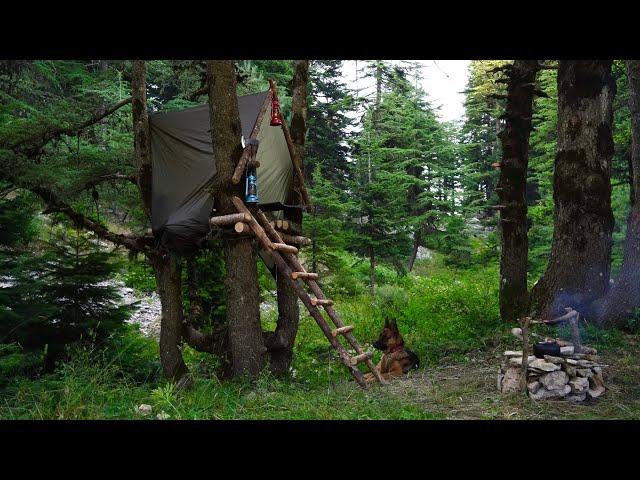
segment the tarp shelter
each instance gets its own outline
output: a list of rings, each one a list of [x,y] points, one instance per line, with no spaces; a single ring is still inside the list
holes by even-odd
[[[182,110],[158,113],[150,116],[150,127],[152,170],[152,229],[155,237],[166,246],[179,251],[189,250],[198,246],[209,230],[209,222],[214,205],[211,188],[216,169],[213,156],[209,109],[208,104]],[[267,91],[237,98],[243,137],[245,142],[249,140],[261,111],[265,110],[257,137],[260,142],[256,159],[261,163],[258,169],[258,195],[261,204],[284,203],[292,199],[293,171],[292,163],[282,127],[270,125],[271,103]]]

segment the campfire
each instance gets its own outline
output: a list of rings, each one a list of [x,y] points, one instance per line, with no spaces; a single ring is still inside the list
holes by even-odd
[[[596,349],[582,345],[579,328],[580,313],[570,308],[566,308],[567,314],[555,319],[544,321],[533,321],[527,317],[519,321],[522,328],[513,328],[511,333],[524,343],[522,351],[505,351],[498,379],[498,389],[504,393],[515,393],[526,391],[530,397],[536,400],[555,399],[563,399],[576,402],[581,402],[589,398],[597,398],[604,394],[606,390],[602,374],[603,370],[607,365],[600,364]],[[528,330],[531,324],[558,324],[568,323],[571,328],[572,342],[551,338],[545,338]],[[539,341],[530,348],[529,343],[530,336]]]

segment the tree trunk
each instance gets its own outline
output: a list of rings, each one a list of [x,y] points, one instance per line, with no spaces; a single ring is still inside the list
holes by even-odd
[[[611,72],[612,61],[560,61],[558,73],[558,117],[557,144],[554,175],[554,231],[552,249],[547,270],[532,292],[532,313],[542,318],[548,318],[563,312],[563,307],[574,307],[586,317],[591,315],[590,306],[592,301],[606,293],[609,284],[613,221],[611,205],[611,191],[610,176],[613,151],[612,128],[612,104],[616,88]]]
[[[299,308],[298,297],[293,287],[281,272],[277,272],[276,277],[278,309],[278,319],[275,332],[267,337],[266,345],[268,350],[270,367],[272,374],[281,375],[289,371],[293,354],[293,348],[299,324]],[[300,162],[299,166],[304,174],[304,150],[307,127],[307,107],[309,72],[309,60],[297,60],[295,64],[295,71],[293,79],[292,114],[290,133],[297,156]],[[289,212],[285,211],[285,218],[301,225],[303,224],[303,213],[301,209]],[[299,179],[294,175],[294,192],[300,192]],[[297,194],[294,202],[298,204],[302,203],[302,199]]]
[[[183,381],[183,377],[189,372],[182,358],[181,351],[183,312],[181,281],[181,267],[180,258],[174,253],[169,253],[166,257],[160,258],[153,262],[162,309],[160,340],[160,356],[165,377],[175,381]]]
[[[132,88],[132,105],[134,140],[134,149],[138,170],[138,183],[143,203],[144,211],[149,219],[151,216],[151,194],[152,184],[150,146],[149,128],[146,95],[146,65],[144,61],[140,60],[133,60],[131,88]]]
[[[504,207],[500,212],[501,221],[502,243],[500,262],[500,310],[503,321],[511,322],[525,314],[528,308],[528,294],[527,275],[528,253],[527,212],[526,188],[527,178],[529,142],[531,124],[534,86],[539,65],[536,60],[517,60],[505,73],[508,78],[507,95],[504,117],[506,126],[499,135],[502,146],[502,166],[497,189],[501,203]]]
[[[414,232],[413,247],[412,252],[407,265],[407,269],[410,273],[414,266],[417,256],[419,248],[422,243],[422,235],[421,228],[419,228]]]
[[[183,307],[181,289],[181,269],[180,260],[175,253],[155,256],[150,262],[155,271],[157,286],[162,310],[160,340],[160,357],[165,377],[172,380],[184,383],[189,381],[187,374],[188,370],[183,360],[180,347],[182,336]],[[132,93],[132,108],[134,143],[134,152],[138,173],[137,182],[139,186],[144,210],[149,219],[151,215],[151,192],[152,168],[150,150],[148,117],[146,97],[146,65],[144,61],[133,60],[131,85]]]
[[[256,257],[251,238],[238,239],[224,238],[224,251],[227,274],[225,282],[225,293],[228,334],[233,374],[237,376],[246,374],[256,376],[263,368],[265,351],[260,320]],[[242,152],[241,139],[241,127],[237,102],[234,64],[230,61],[207,61],[207,68],[211,126],[213,149],[217,172],[214,182],[215,206],[219,214],[229,214],[237,212],[231,201],[231,196],[236,195],[242,198],[242,186],[232,184],[231,178]]]
[[[595,309],[598,324],[609,326],[623,326],[634,309],[640,308],[640,60],[627,60],[627,74],[630,92],[630,98],[629,102],[631,117],[632,144],[631,153],[631,173],[632,209],[627,220],[627,230],[624,247],[623,262],[619,276],[613,287],[605,298],[598,303]]]

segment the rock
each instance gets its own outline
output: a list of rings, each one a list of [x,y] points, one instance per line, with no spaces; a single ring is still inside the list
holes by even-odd
[[[161,412],[157,414],[156,419],[159,420],[165,420],[171,417],[164,411],[161,411]]]
[[[511,333],[517,338],[521,340],[523,339],[522,335],[522,331],[521,328],[519,328],[515,327],[517,328],[512,328]]]
[[[587,392],[583,392],[585,393],[575,394],[571,394],[564,397],[565,400],[573,402],[581,402],[585,400],[587,396]]]
[[[569,380],[568,374],[561,370],[557,370],[559,371],[554,371],[540,377],[540,381],[543,386],[548,390],[554,390],[559,389],[566,385]]]
[[[576,375],[579,377],[583,377],[587,378],[593,375],[593,373],[591,369],[576,369]]]
[[[513,357],[509,358],[509,365],[512,366],[522,366],[522,357]],[[533,362],[536,358],[536,357],[532,355],[533,356],[528,356],[528,363],[529,363]]]
[[[515,367],[511,367],[506,371],[502,380],[502,393],[516,393],[520,392],[520,382],[522,374],[521,368]]]
[[[567,365],[565,365],[565,370],[567,374],[568,374],[570,378],[576,377],[577,374],[577,370],[575,366]]]
[[[586,392],[589,386],[589,383],[588,378],[578,377],[576,377],[576,378],[568,382],[571,387],[573,393],[581,393]]]
[[[545,372],[550,372],[560,370],[561,366],[545,361],[544,359],[540,359],[536,358],[536,359],[529,363],[528,368],[536,369]]]
[[[504,356],[509,357],[522,357],[523,352],[521,351],[505,351],[504,354]]]
[[[571,388],[569,385],[565,385],[559,389],[551,390],[544,389],[540,389],[536,394],[531,394],[530,397],[535,400],[543,400],[557,398],[561,398],[567,396],[571,392]]]
[[[574,350],[575,350],[573,346],[564,346],[566,347],[561,347],[560,350],[561,355],[570,355],[574,354]]]
[[[144,416],[145,416],[149,415],[152,411],[152,406],[147,404],[141,404],[136,409],[138,413]]]
[[[588,391],[589,395],[593,398],[597,398],[604,394],[606,390],[603,379],[601,375],[597,373],[588,378],[589,383],[589,387]]]
[[[561,365],[565,363],[565,359],[561,357],[552,356],[548,355],[544,355],[544,359],[549,362],[557,365]]]
[[[586,368],[590,368],[598,365],[588,360],[578,360],[577,363],[578,366]]]
[[[598,366],[596,366],[591,369],[593,373],[600,374],[602,373],[602,368]]]
[[[498,373],[497,382],[498,391],[502,392],[502,384],[504,376],[504,373],[502,372]]]
[[[577,364],[578,366],[578,361],[570,358],[567,358],[566,361],[567,364],[576,366]]]
[[[538,392],[541,387],[541,383],[539,381],[536,381],[528,383],[527,387],[529,392],[534,394]]]

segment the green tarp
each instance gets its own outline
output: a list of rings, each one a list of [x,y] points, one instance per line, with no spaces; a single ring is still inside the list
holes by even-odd
[[[164,112],[150,116],[151,151],[153,175],[152,180],[152,228],[155,238],[172,249],[184,251],[196,248],[209,231],[208,221],[214,207],[213,198],[209,190],[216,170],[213,155],[208,104],[178,111]],[[268,105],[257,137],[260,142],[257,159],[261,163],[258,172],[258,192],[260,203],[285,202],[291,190],[293,174],[291,160],[281,127],[270,127],[270,105]],[[243,138],[248,141],[268,92],[239,97],[238,102]]]

